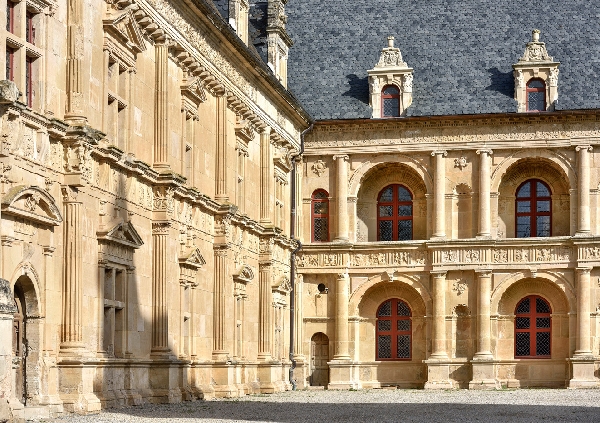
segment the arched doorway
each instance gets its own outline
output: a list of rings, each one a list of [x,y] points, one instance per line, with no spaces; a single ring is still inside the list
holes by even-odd
[[[26,391],[26,369],[27,347],[27,338],[26,327],[27,321],[24,294],[20,284],[16,284],[14,290],[14,303],[16,310],[13,321],[13,354],[15,389],[15,397],[26,405],[27,392]]]
[[[313,335],[311,339],[311,363],[310,386],[327,386],[329,382],[329,369],[328,365],[329,357],[329,339],[324,333],[318,332]]]

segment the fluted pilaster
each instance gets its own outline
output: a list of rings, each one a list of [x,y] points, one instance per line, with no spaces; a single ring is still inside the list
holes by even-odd
[[[227,260],[228,248],[224,245],[217,245],[214,250],[214,280],[213,303],[213,351],[212,356],[214,361],[225,361],[229,354],[225,346],[225,329],[231,325],[226,320],[225,316],[226,310],[226,294],[227,272]]]
[[[271,286],[272,274],[272,267],[271,263],[263,263],[259,265],[259,348],[258,357],[259,361],[268,361],[272,359],[272,332],[271,319],[272,305],[272,290]]]
[[[273,223],[273,211],[274,205],[273,196],[274,174],[270,136],[271,127],[265,127],[260,134],[260,182],[260,223],[269,225]]]
[[[216,145],[216,184],[215,197],[217,201],[226,202],[229,200],[227,189],[227,122],[226,118],[227,108],[227,99],[224,92],[217,96],[216,121],[217,136]]]
[[[65,119],[73,123],[80,124],[85,124],[86,122],[84,106],[85,107],[83,88],[84,74],[83,76],[84,42],[84,33],[83,0],[68,0],[67,11],[67,58],[66,63],[67,79],[66,83],[67,99]]]
[[[154,131],[154,167],[159,168],[168,168],[168,76],[168,40],[166,36],[158,39],[155,45],[155,108]]]
[[[153,355],[169,354],[170,350],[168,343],[168,238],[170,226],[170,222],[157,222],[153,224],[153,256],[152,279],[152,347],[151,351]]]

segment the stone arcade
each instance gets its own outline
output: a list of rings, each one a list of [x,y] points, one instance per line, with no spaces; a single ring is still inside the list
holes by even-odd
[[[510,5],[496,2],[509,21],[478,14],[488,30],[505,34],[488,38],[472,18],[488,6],[481,0],[459,10],[444,0],[436,2],[454,12],[461,36],[422,5],[405,0],[365,13],[353,2],[334,1],[341,22],[324,20],[326,3],[315,0],[102,0],[0,0],[6,68],[0,89],[0,420],[94,412],[105,407],[273,392],[319,384],[334,389],[383,387],[495,389],[504,386],[600,387],[600,140],[599,59],[568,56],[600,43],[600,30],[569,38],[555,24],[581,8],[580,0],[564,0],[553,17],[532,10],[525,28]],[[389,27],[377,20],[388,6],[407,18]],[[420,20],[432,33],[409,27]]]

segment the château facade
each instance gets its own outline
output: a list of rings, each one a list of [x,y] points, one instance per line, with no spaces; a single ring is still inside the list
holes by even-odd
[[[369,10],[351,2],[333,1],[339,18],[328,20],[328,4],[314,0],[100,0],[0,0],[6,66],[0,78],[0,338],[0,418],[54,417],[64,412],[92,413],[106,407],[274,392],[317,385],[339,390],[386,387],[495,389],[502,387],[600,387],[600,358],[600,102],[595,87],[600,61],[593,52],[598,32],[567,38],[561,15],[587,23],[580,0],[562,1],[554,16],[532,10],[525,25],[509,2],[494,1],[502,19],[483,13],[487,0],[459,6],[445,0],[433,1],[457,19],[451,24],[423,3],[382,0]],[[406,18],[383,25],[379,17],[393,12]],[[587,62],[572,53],[592,49]]]

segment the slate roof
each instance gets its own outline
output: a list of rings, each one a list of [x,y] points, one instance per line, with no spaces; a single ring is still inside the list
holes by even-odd
[[[375,66],[388,35],[395,35],[395,46],[400,48],[405,62],[414,69],[413,103],[408,109],[408,116],[447,115],[516,112],[512,66],[522,55],[534,29],[541,30],[541,41],[545,42],[550,56],[560,63],[558,110],[600,108],[600,2],[585,0],[367,0],[290,0],[285,8],[288,18],[287,29],[295,44],[291,47],[288,68],[288,86],[315,119],[370,118],[372,112],[369,106],[367,71]]]

